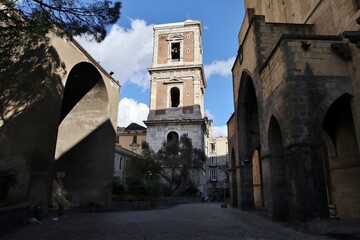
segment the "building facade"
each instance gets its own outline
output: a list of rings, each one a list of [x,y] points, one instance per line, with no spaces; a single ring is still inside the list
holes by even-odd
[[[135,123],[131,123],[126,127],[118,127],[117,130],[115,142],[116,145],[126,149],[135,153],[140,154],[142,153],[142,149],[141,145],[143,141],[147,141],[146,140],[147,129],[144,127],[140,125]]]
[[[234,207],[265,209],[270,216],[276,219],[306,221],[319,216],[338,217],[344,219],[360,219],[360,159],[359,155],[360,131],[360,69],[357,64],[360,54],[360,20],[359,1],[351,0],[310,0],[298,1],[245,0],[246,14],[238,36],[239,50],[232,71],[233,77],[234,113],[228,121],[228,133],[230,160],[230,178],[231,202]]]
[[[127,163],[130,159],[134,157],[138,157],[139,155],[134,152],[124,148],[120,146],[115,145],[114,158],[114,172],[113,176],[117,178],[122,182],[124,183],[126,178],[126,167]]]
[[[223,201],[226,197],[228,186],[228,175],[229,171],[228,166],[228,141],[226,137],[210,137],[205,139],[205,152],[207,157],[206,162],[206,171],[207,181],[206,179],[207,198],[211,201]]]
[[[186,134],[191,138],[194,147],[204,150],[204,141],[206,129],[204,110],[204,95],[206,86],[206,82],[202,62],[202,34],[201,23],[198,21],[186,20],[188,21],[177,23],[154,25],[154,42],[153,61],[152,65],[148,70],[151,76],[150,83],[151,90],[150,103],[150,111],[146,122],[147,128],[147,142],[154,151],[158,151],[164,142],[173,141],[177,141],[181,135]],[[197,180],[199,185],[199,189],[202,193],[204,189],[204,176]]]

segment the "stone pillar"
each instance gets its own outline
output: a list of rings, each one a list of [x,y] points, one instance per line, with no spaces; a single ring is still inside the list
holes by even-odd
[[[252,166],[250,162],[248,165],[244,165],[239,167],[240,175],[240,188],[239,201],[239,207],[242,209],[254,209],[253,185],[252,168]]]
[[[238,203],[237,198],[237,186],[236,173],[236,169],[234,165],[230,170],[229,168],[229,174],[230,192],[230,197],[231,195],[230,201],[230,205],[233,207],[237,207]]]
[[[285,170],[286,166],[285,167],[284,157],[281,155],[272,155],[268,154],[262,158],[262,164],[263,184],[264,198],[265,206],[267,210],[269,216],[275,219],[280,220],[286,220],[288,215],[288,187]]]
[[[326,201],[324,189],[324,178],[322,165],[321,150],[320,145],[310,144],[293,144],[285,148],[286,176],[288,185],[287,187],[289,194],[289,214],[290,220],[295,219],[301,221],[309,220],[324,214],[324,209],[326,209]]]

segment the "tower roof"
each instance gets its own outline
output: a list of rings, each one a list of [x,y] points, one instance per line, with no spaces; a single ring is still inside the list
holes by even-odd
[[[160,28],[179,27],[183,27],[187,25],[200,25],[201,27],[201,22],[197,20],[187,20],[183,22],[170,23],[162,24],[160,24],[154,25],[154,29]]]
[[[146,128],[140,125],[135,123],[132,123],[128,125],[125,129],[126,131],[139,130],[146,130]]]

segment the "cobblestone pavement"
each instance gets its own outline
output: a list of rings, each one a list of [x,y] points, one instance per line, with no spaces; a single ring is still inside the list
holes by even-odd
[[[65,240],[69,239],[78,240],[104,240],[161,239],[171,240],[182,239],[220,240],[241,239],[247,240],[258,239],[289,239],[293,240],[302,239],[312,240],[313,239],[333,239],[324,236],[320,236],[304,234],[265,219],[253,213],[229,208],[220,208],[219,204],[200,203],[194,204],[180,205],[172,208],[164,209],[141,211],[113,212],[72,212],[65,218],[54,221],[50,218],[45,219],[41,224],[33,224],[11,233],[4,236],[0,239],[13,240],[23,240],[27,239],[36,240]]]

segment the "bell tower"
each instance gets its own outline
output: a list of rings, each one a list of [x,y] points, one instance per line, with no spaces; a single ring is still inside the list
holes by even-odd
[[[204,108],[204,95],[206,86],[206,82],[202,62],[202,33],[200,21],[189,20],[179,23],[163,24],[154,26],[154,42],[153,61],[152,65],[148,70],[151,76],[150,110],[146,123],[147,127],[147,141],[152,149],[156,151],[161,147],[163,142],[175,140],[179,138],[182,134],[187,134],[192,140],[193,146],[204,150],[204,137],[206,129],[205,125]]]

